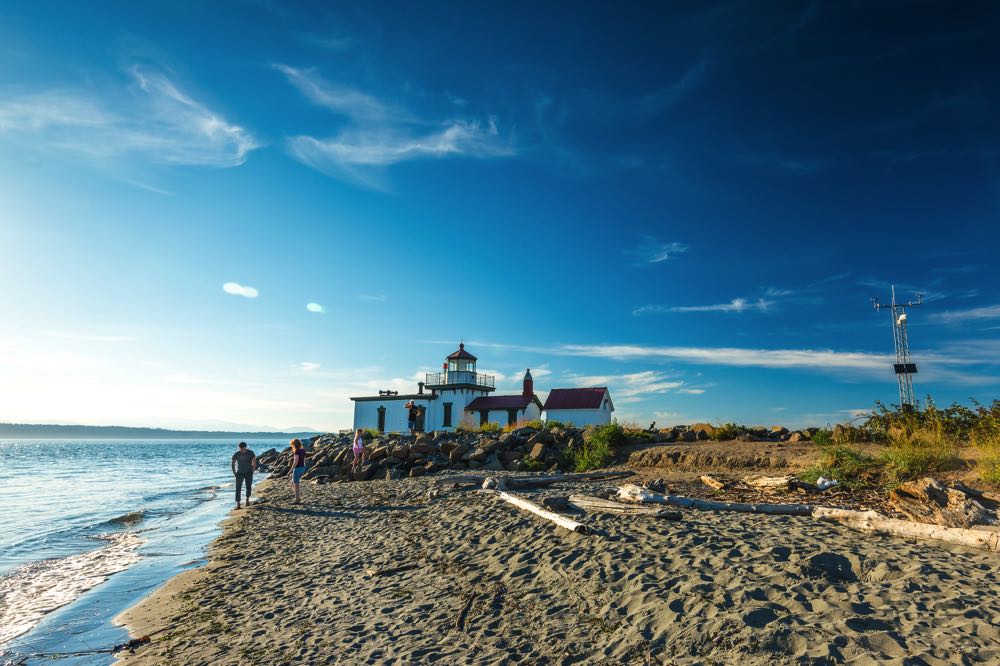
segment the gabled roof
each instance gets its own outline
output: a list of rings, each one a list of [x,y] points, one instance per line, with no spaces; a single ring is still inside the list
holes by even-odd
[[[608,391],[607,387],[553,389],[549,392],[543,409],[547,410],[572,409],[599,409],[605,395]]]
[[[465,407],[465,411],[494,410],[523,409],[533,402],[540,404],[536,396],[510,395],[501,395],[499,396],[481,396],[476,398]]]
[[[447,360],[453,360],[464,359],[474,361],[478,359],[470,353],[466,351],[465,352],[464,343],[460,343],[458,350],[447,356]]]

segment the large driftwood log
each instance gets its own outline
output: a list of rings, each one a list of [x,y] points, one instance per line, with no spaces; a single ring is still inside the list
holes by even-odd
[[[679,520],[683,517],[680,512],[622,503],[602,498],[583,495],[571,494],[569,498],[569,503],[576,507],[586,511],[596,511],[627,515],[646,515],[669,520]]]
[[[496,495],[505,501],[523,510],[553,522],[562,527],[573,532],[584,533],[589,533],[589,528],[585,525],[564,516],[551,512],[536,504],[528,500],[504,491],[495,491]]]
[[[620,500],[632,502],[666,504],[700,510],[717,511],[727,511],[776,515],[811,515],[812,507],[807,505],[793,504],[768,504],[725,502],[703,500],[679,496],[656,493],[632,484],[628,484],[619,488],[617,496]]]
[[[568,482],[580,480],[590,480],[624,478],[635,474],[629,470],[617,470],[613,471],[575,473],[547,476],[496,476],[486,478],[482,483],[483,489],[523,488],[542,487],[562,482]]]
[[[992,524],[996,522],[996,516],[977,501],[958,488],[950,488],[931,478],[923,478],[919,480],[904,483],[890,493],[889,502],[892,507],[914,521],[951,527],[966,528],[979,524]]]
[[[980,490],[972,488],[957,480],[950,483],[951,487],[964,493],[969,496],[981,501],[985,500],[988,503],[1000,504],[1000,494]]]
[[[744,483],[756,488],[766,489],[787,488],[791,482],[795,481],[795,477],[788,475],[778,477],[758,476],[747,476],[742,479]]]
[[[720,491],[725,489],[726,485],[725,483],[709,475],[704,475],[700,477],[700,481],[704,484],[716,490]]]
[[[851,528],[869,532],[924,539],[931,539],[1000,553],[1000,530],[982,530],[940,526],[888,518],[873,511],[855,511],[844,509],[821,507],[814,507],[813,515],[822,520],[839,523]]]

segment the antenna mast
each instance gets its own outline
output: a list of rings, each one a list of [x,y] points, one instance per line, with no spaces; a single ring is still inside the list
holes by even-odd
[[[922,295],[917,293],[917,300],[897,304],[895,296],[895,289],[894,284],[891,288],[891,304],[880,304],[878,300],[873,298],[872,303],[876,311],[887,310],[892,314],[893,336],[896,359],[894,365],[894,369],[897,379],[901,407],[915,408],[916,404],[913,385],[912,375],[917,373],[917,365],[911,361],[908,347],[907,318],[906,308],[922,305]]]

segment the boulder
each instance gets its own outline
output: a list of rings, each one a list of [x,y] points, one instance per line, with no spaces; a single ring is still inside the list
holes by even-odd
[[[471,452],[468,456],[468,460],[471,461],[481,462],[485,461],[489,454],[485,451],[478,447],[475,451]]]
[[[529,459],[537,461],[543,459],[545,455],[545,445],[541,443],[537,443],[532,446],[531,450],[528,454]]]
[[[679,434],[681,441],[686,442],[693,442],[697,440],[697,434],[692,430],[686,430]]]
[[[789,430],[783,426],[779,426],[775,425],[770,428],[770,432],[771,436],[775,437],[779,437],[782,435],[788,434]]]
[[[440,449],[442,453],[448,454],[459,446],[459,442],[453,439],[442,439],[439,444]]]
[[[410,449],[408,445],[403,444],[399,444],[392,448],[390,455],[397,458],[404,459],[408,457]]]
[[[409,474],[410,478],[418,477],[422,476],[426,474],[428,470],[424,467],[414,467],[409,470]]]
[[[533,447],[538,444],[547,444],[552,443],[554,439],[550,431],[539,431],[529,437],[527,441],[528,445]]]
[[[467,455],[468,449],[467,445],[461,444],[452,449],[449,453],[449,459],[453,462],[457,462],[463,460],[463,456]]]
[[[477,448],[482,451],[488,454],[493,452],[497,450],[500,446],[500,442],[496,439],[485,439],[479,444]]]
[[[505,467],[501,464],[498,453],[494,452],[489,454],[484,463],[483,469],[491,471],[504,471]]]
[[[690,426],[689,429],[696,432],[703,431],[707,435],[706,439],[715,435],[716,429],[713,425],[706,423],[697,423]],[[697,439],[703,439],[700,435]]]
[[[388,447],[384,446],[380,446],[372,451],[369,455],[369,461],[376,462],[385,459],[388,455]]]
[[[810,440],[810,434],[807,432],[799,431],[795,431],[789,434],[787,441],[792,443],[797,442]]]

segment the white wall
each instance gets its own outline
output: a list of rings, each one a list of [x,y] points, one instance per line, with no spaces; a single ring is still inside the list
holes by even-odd
[[[517,411],[515,422],[524,422],[541,419],[541,411],[537,404],[532,401],[525,409]],[[501,410],[490,410],[488,413],[488,422],[498,423],[502,427],[508,425],[508,410],[505,409]],[[471,412],[464,412],[473,426],[479,426],[480,422],[480,413],[478,410]]]
[[[408,400],[402,399],[388,399],[386,400],[373,400],[355,401],[354,429],[363,428],[369,428],[378,429],[378,407],[386,407],[385,432],[408,432],[408,410],[404,406]],[[434,403],[440,400],[413,399],[415,404],[426,408],[425,419],[425,430],[433,430],[431,418]]]
[[[428,413],[426,429],[452,431],[459,425],[466,414],[465,407],[477,397],[488,395],[487,392],[468,389],[461,389],[437,391],[438,397],[431,402],[432,404]],[[443,427],[444,415],[444,405],[447,401],[452,403],[452,418],[450,427]]]
[[[576,409],[546,410],[544,415],[545,420],[553,420],[561,422],[565,424],[570,423],[578,427],[590,425],[603,425],[611,422],[612,411],[609,407],[604,409]]]

